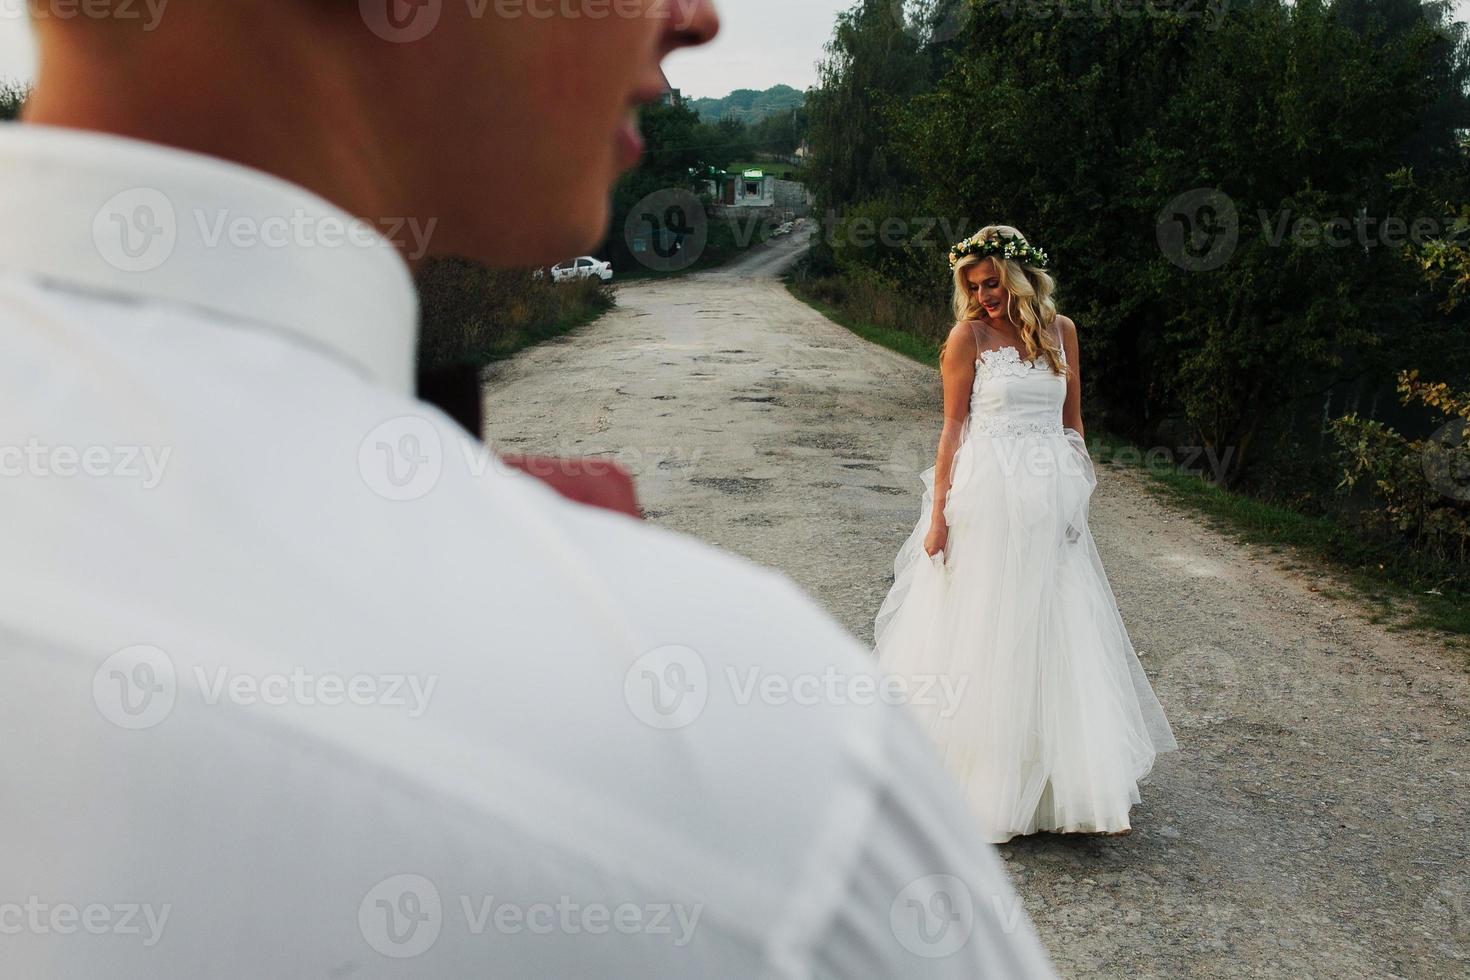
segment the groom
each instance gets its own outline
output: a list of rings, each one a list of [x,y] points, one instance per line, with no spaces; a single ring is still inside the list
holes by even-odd
[[[0,131],[0,506],[8,525],[0,560],[0,717],[5,975],[20,977],[884,977],[1045,977],[1051,972],[1012,890],[906,709],[871,696],[877,678],[860,645],[783,575],[623,514],[579,504],[497,461],[412,391],[417,305],[401,228],[434,229],[428,250],[509,265],[547,264],[588,249],[606,229],[610,185],[637,159],[636,108],[660,95],[662,58],[715,36],[716,12],[704,1],[232,0],[173,4],[147,30],[118,4],[87,4],[77,17],[37,16],[41,73],[23,122]],[[843,696],[812,705],[770,694],[815,676],[844,678]]]

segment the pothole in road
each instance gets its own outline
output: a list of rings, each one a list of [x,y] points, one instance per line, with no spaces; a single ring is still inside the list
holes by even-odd
[[[908,495],[908,489],[876,485],[865,485],[864,488],[875,492],[890,495]]]
[[[690,481],[695,484],[712,488],[731,495],[752,495],[767,490],[771,481],[767,478],[733,477],[722,478],[718,477],[696,477]]]
[[[776,396],[742,396],[733,396],[730,401],[737,402],[746,402],[753,403],[774,404],[779,405],[780,403]]]
[[[868,453],[866,442],[847,434],[826,430],[816,430],[796,433],[789,438],[789,443],[798,447],[826,450],[848,459],[878,459]]]
[[[770,527],[775,526],[780,522],[767,515],[754,514],[750,515],[743,515],[733,520],[732,523],[738,525],[760,527]]]

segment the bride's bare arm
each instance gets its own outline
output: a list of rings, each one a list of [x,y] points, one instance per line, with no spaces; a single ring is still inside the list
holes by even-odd
[[[1063,406],[1062,415],[1063,427],[1075,429],[1085,439],[1081,411],[1080,357],[1075,323],[1066,316],[1058,315],[1066,361],[1069,369],[1069,375],[1067,379],[1067,390]]]
[[[960,322],[953,327],[947,341],[941,363],[941,373],[944,391],[944,420],[936,458],[934,488],[934,524],[943,523],[943,510],[948,491],[951,485],[951,471],[953,458],[959,446],[963,423],[968,415],[975,374],[975,362],[978,355],[974,334],[969,322]]]

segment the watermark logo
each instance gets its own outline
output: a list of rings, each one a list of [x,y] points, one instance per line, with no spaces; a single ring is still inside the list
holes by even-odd
[[[708,242],[708,221],[702,201],[690,191],[676,188],[665,188],[644,197],[629,211],[624,228],[625,245],[636,260],[645,267],[658,272],[680,271],[693,265],[703,254]]]
[[[662,730],[680,729],[692,723],[705,711],[710,691],[708,670],[704,659],[694,650],[686,646],[674,644],[659,647],[645,653],[634,661],[625,674],[624,687],[625,700],[634,716],[651,727]]]
[[[111,198],[95,213],[93,225],[93,239],[98,252],[107,263],[124,272],[142,273],[152,271],[163,265],[173,254],[178,242],[178,224],[177,213],[171,200],[158,189],[141,187],[122,191]]]
[[[375,494],[392,501],[409,501],[423,498],[437,486],[444,469],[444,452],[441,438],[437,429],[428,419],[418,416],[408,415],[386,421],[371,431],[360,444],[358,458],[360,474],[367,485]]]
[[[1220,190],[1213,188],[1195,188],[1175,197],[1158,214],[1156,227],[1157,239],[1161,252],[1171,263],[1187,271],[1211,271],[1224,265],[1233,255],[1239,241],[1239,217],[1234,201]]]
[[[358,0],[362,19],[371,31],[380,38],[391,43],[411,43],[424,39],[437,27],[443,11],[443,0]]]
[[[1176,673],[1187,686],[1187,694],[1182,700],[1193,710],[1196,725],[1206,727],[1220,723],[1232,717],[1236,710],[1244,688],[1241,665],[1235,656],[1219,644],[1205,643],[1190,646],[1179,653],[1178,662],[1188,665],[1188,669]],[[1187,575],[1190,569],[1186,565],[1183,570]]]
[[[917,956],[937,959],[952,955],[964,947],[974,931],[976,914],[974,898],[967,885],[957,876],[932,873],[908,884],[894,899],[890,908],[890,924],[895,936],[903,947]]]
[[[370,889],[359,904],[358,921],[360,932],[369,945],[380,954],[395,959],[413,958],[429,950],[438,939],[443,926],[443,907],[439,891],[429,879],[417,874],[401,874],[387,878]]]
[[[922,45],[938,44],[954,39],[963,31],[973,16],[971,0],[889,0],[890,10],[896,25],[907,35]]]
[[[1461,860],[1454,869],[1442,877],[1425,895],[1422,903],[1426,918],[1452,943],[1470,951],[1470,860]]]
[[[150,645],[136,645],[118,651],[107,658],[94,673],[92,689],[94,704],[107,720],[124,729],[137,730],[152,728],[166,719],[174,708],[178,689],[177,676],[173,662],[164,651]]]

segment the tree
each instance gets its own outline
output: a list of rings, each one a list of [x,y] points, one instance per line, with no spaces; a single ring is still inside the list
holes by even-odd
[[[839,17],[818,91],[810,96],[814,182],[824,205],[867,220],[898,217],[916,229],[937,218],[966,235],[987,222],[1015,224],[1050,252],[1057,270],[1062,305],[1082,326],[1087,401],[1106,427],[1141,440],[1186,438],[1219,452],[1229,482],[1270,471],[1263,444],[1280,442],[1299,403],[1347,377],[1386,379],[1430,354],[1429,332],[1445,330],[1412,264],[1386,230],[1386,218],[1444,217],[1443,201],[1466,198],[1466,157],[1456,138],[1466,123],[1466,49],[1461,26],[1446,27],[1439,0],[1237,0],[1225,17],[1183,1],[1081,17],[1022,15],[1003,1],[970,6],[968,22],[952,38],[922,47],[892,18],[892,4],[866,0]],[[890,247],[840,247],[815,258],[851,277],[869,277],[934,308],[948,293],[943,241]],[[1181,248],[1205,238],[1225,243],[1207,262]]]

